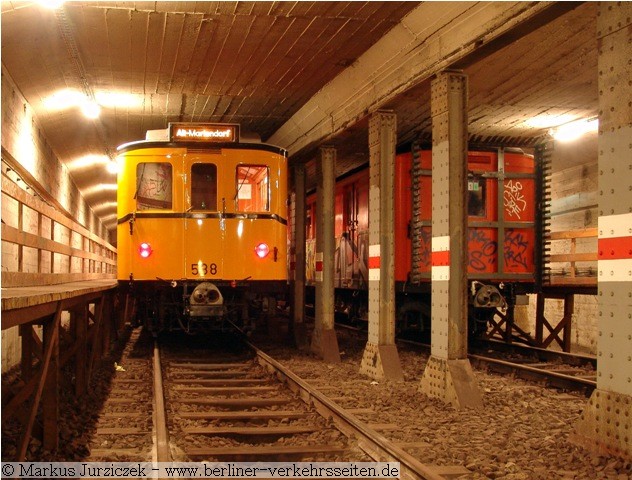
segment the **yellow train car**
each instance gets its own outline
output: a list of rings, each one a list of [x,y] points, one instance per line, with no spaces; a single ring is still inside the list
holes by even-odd
[[[118,206],[117,244],[118,252],[118,280],[127,302],[134,305],[135,317],[155,330],[183,329],[189,332],[226,327],[228,320],[247,327],[250,322],[252,306],[273,308],[276,299],[287,291],[287,153],[284,149],[254,141],[241,140],[239,125],[172,123],[167,130],[149,131],[146,140],[125,144],[119,147]]]

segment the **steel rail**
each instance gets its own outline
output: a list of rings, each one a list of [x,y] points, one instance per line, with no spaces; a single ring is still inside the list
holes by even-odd
[[[369,427],[344,409],[336,404],[288,369],[250,343],[246,342],[251,349],[256,353],[259,364],[275,375],[282,381],[307,404],[311,404],[323,417],[333,420],[339,430],[348,437],[357,439],[359,448],[376,461],[385,462],[391,461],[400,463],[400,479],[446,480],[430,467],[420,462],[401,448],[395,445],[382,435]]]
[[[167,426],[167,421],[165,405],[161,363],[160,358],[160,351],[157,340],[154,340],[153,357],[154,381],[153,380],[154,392],[154,413],[153,417],[156,439],[155,437],[156,447],[156,458],[157,462],[170,462],[171,458],[169,446],[169,438]]]
[[[596,387],[595,381],[579,377],[546,370],[512,362],[487,357],[473,354],[468,354],[468,358],[477,363],[482,364],[496,371],[505,372],[512,372],[525,379],[545,380],[551,385],[556,387],[577,390],[582,388],[588,397]]]
[[[481,366],[485,366],[497,372],[504,373],[511,372],[524,379],[541,381],[544,380],[554,387],[569,389],[576,391],[583,391],[585,395],[589,396],[596,387],[596,381],[576,376],[564,374],[530,366],[526,364],[491,358],[483,355],[468,353],[468,358],[473,362]],[[568,361],[577,356],[567,353],[562,355],[558,355],[559,352],[550,351],[548,356],[549,361],[557,359],[564,359]],[[428,349],[430,349],[430,345],[420,343],[414,341],[397,339],[398,342]],[[523,352],[529,351],[536,354],[542,354],[542,349],[534,349],[531,347],[526,347]],[[578,356],[577,361],[585,361],[585,363],[591,364],[591,357],[585,356]]]
[[[492,349],[498,351],[528,355],[533,355],[542,360],[549,361],[561,361],[562,363],[574,366],[589,365],[596,369],[597,365],[597,360],[596,356],[583,354],[579,354],[553,350],[517,343],[506,343],[498,340],[490,339],[473,339],[472,344],[475,348],[488,349]]]

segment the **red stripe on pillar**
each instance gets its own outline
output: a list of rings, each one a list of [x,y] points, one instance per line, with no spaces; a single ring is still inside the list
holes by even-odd
[[[432,252],[431,261],[432,266],[450,266],[450,251],[438,251],[436,252]]]
[[[369,257],[368,262],[368,267],[369,269],[376,268],[380,268],[380,257]]]
[[[322,272],[323,270],[323,262],[321,261],[317,261],[315,267],[315,268],[317,272]]]
[[[632,258],[632,237],[614,237],[612,238],[602,238],[598,240],[598,260],[607,260],[628,259]]]

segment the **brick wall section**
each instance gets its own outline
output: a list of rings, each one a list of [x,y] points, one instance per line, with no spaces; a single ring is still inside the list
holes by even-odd
[[[54,154],[38,124],[31,109],[4,68],[1,77],[2,125],[1,134],[2,148],[32,174],[38,183],[37,187],[45,191],[57,200],[76,221],[98,236],[109,241],[107,230],[86,203],[65,168]],[[38,234],[50,240],[53,235],[56,240],[68,243],[69,230],[57,224],[52,230],[50,222],[43,222],[39,233],[37,214],[25,206],[22,215],[22,230],[29,233]],[[5,372],[17,364],[21,355],[18,328],[2,331],[2,372]],[[2,271],[13,272],[18,271],[18,245],[2,242]],[[3,194],[2,199],[2,222],[17,229],[19,223],[17,202]],[[70,257],[58,254],[41,256],[42,271],[49,271],[51,262],[54,264],[54,272],[69,272]],[[23,249],[22,272],[37,272],[37,250],[26,247]],[[81,271],[80,261],[73,260],[72,272]],[[15,173],[2,170],[4,174],[16,181]],[[81,240],[71,242],[74,247],[81,248]],[[24,187],[23,180],[16,183]]]
[[[76,221],[97,235],[108,240],[108,231],[88,206],[70,177],[66,168],[58,159],[49,145],[34,116],[31,108],[18,90],[7,72],[3,66],[1,80],[2,122],[1,137],[2,147],[28,170],[39,183],[41,187],[57,200]],[[3,207],[3,219],[6,213]]]

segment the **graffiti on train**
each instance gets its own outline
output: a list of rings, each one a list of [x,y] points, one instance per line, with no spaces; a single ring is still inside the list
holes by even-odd
[[[524,233],[518,230],[508,229],[505,234],[504,253],[505,263],[508,268],[514,268],[523,269],[527,271],[533,266],[533,251],[532,244]]]
[[[421,270],[430,271],[431,263],[432,241],[432,231],[430,227],[422,227],[419,231],[419,251],[418,249],[419,266]]]
[[[489,230],[474,228],[470,228],[468,238],[470,251],[469,254],[469,268],[476,271],[494,271],[497,263],[497,259],[496,254],[498,250],[498,242],[488,234]]]
[[[505,212],[508,218],[515,218],[520,220],[523,213],[527,207],[527,203],[526,198],[523,192],[523,187],[522,182],[518,181],[510,180],[505,183],[504,194],[504,202]]]

